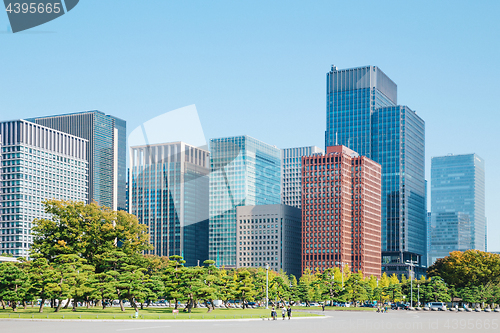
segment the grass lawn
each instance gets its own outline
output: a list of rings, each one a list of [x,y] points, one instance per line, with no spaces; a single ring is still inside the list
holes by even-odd
[[[118,319],[122,320],[126,319],[130,319],[134,316],[135,312],[132,308],[126,308],[123,313],[118,306],[102,310],[102,308],[93,308],[87,309],[83,307],[77,308],[78,312],[73,312],[69,309],[55,313],[53,308],[48,307],[44,307],[44,313],[38,313],[38,307],[31,308],[29,305],[25,311],[22,307],[18,308],[17,312],[13,312],[11,308],[0,309],[0,318],[19,318],[42,319]],[[270,317],[270,310],[262,309],[217,309],[207,314],[207,309],[203,308],[192,309],[192,313],[183,313],[181,308],[178,314],[172,314],[173,308],[163,307],[150,307],[143,310],[139,310],[139,319],[232,319],[255,318],[265,318]],[[293,317],[311,317],[318,315],[300,311],[293,311]],[[281,316],[281,312],[279,311],[278,315]]]

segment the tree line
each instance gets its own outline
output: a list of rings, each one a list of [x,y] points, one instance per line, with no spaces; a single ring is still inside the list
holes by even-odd
[[[122,310],[126,301],[136,310],[160,299],[174,302],[176,309],[179,303],[184,304],[184,311],[189,312],[200,303],[204,303],[209,312],[215,308],[215,300],[221,300],[226,307],[233,301],[238,301],[244,309],[251,302],[266,302],[266,273],[268,274],[269,296],[270,302],[304,302],[307,306],[312,302],[351,302],[356,306],[364,302],[392,302],[409,301],[411,297],[410,282],[403,276],[401,280],[395,275],[388,277],[385,273],[378,279],[373,276],[364,276],[361,272],[351,273],[348,266],[320,271],[306,270],[299,279],[282,271],[278,272],[257,268],[224,269],[216,266],[214,261],[206,260],[202,266],[185,267],[182,256],[161,257],[142,254],[151,248],[146,226],[139,223],[135,216],[121,211],[117,212],[94,204],[51,200],[44,203],[46,212],[51,214],[51,219],[40,219],[33,221],[32,233],[34,238],[30,260],[17,263],[7,262],[0,264],[0,304],[4,309],[9,305],[15,312],[17,307],[35,303],[40,300],[39,312],[43,312],[45,302],[50,301],[57,313],[63,305],[76,311],[78,305],[108,307],[117,299]],[[473,272],[465,266],[473,260],[468,257],[459,259],[457,254],[452,254],[449,259],[439,261],[428,269],[430,278],[413,279],[413,302],[448,301],[457,295],[470,302],[483,301],[491,303],[500,303],[498,286],[499,276],[495,257],[475,256],[478,268],[484,262],[493,267],[488,272],[477,269]]]

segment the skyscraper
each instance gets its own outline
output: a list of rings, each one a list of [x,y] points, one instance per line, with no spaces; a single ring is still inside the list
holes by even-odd
[[[209,201],[208,197],[209,187],[209,152],[182,142],[170,143],[130,147],[130,169],[129,206],[130,212],[138,217],[140,223],[148,225],[151,244],[155,247],[150,253],[161,256],[182,255],[188,266],[195,266],[208,259],[208,227]]]
[[[282,204],[276,205],[237,206],[237,229],[238,235],[237,268],[244,267],[265,267],[268,263],[270,269],[278,273],[281,269],[288,274],[292,274],[298,278],[301,276],[301,249],[299,245],[301,241],[301,213],[300,209]]]
[[[344,146],[327,147],[326,155],[321,154],[303,157],[302,178],[302,195],[303,199],[302,216],[302,271],[308,268],[323,271],[328,268],[340,267],[347,263],[353,271],[362,271],[367,275],[381,276],[381,213],[380,209],[381,199],[381,169],[380,165]]]
[[[126,210],[126,122],[116,117],[104,114],[103,112],[94,110],[67,114],[32,118],[28,120],[60,131],[86,139],[88,142],[86,155],[89,163],[89,188],[87,201],[90,202],[94,200],[99,204],[115,209]]]
[[[301,208],[301,161],[302,156],[310,156],[319,153],[324,153],[324,150],[315,146],[310,146],[306,147],[301,147],[282,149],[282,203],[291,206]]]
[[[425,171],[424,165],[425,147],[425,125],[423,120],[413,111],[407,107],[397,105],[397,86],[378,67],[372,66],[341,70],[333,66],[327,77],[327,128],[325,134],[325,142],[327,146],[336,143],[347,146],[360,154],[370,158],[382,166],[382,270],[389,274],[395,273],[399,275],[406,270],[404,262],[408,260],[418,261],[417,273],[422,274],[426,271],[420,266],[426,262],[422,258],[426,253]]]
[[[387,106],[395,106],[397,102],[397,85],[376,66],[370,66],[340,70],[333,66],[327,76],[327,126],[325,134],[325,146],[345,145],[363,156],[371,158],[372,150],[372,116],[376,109]]]
[[[0,227],[1,231],[0,246],[0,253],[9,253],[17,257],[27,257],[33,240],[31,234],[32,221],[36,218],[50,218],[50,215],[45,213],[42,200],[53,199],[80,201],[85,201],[87,197],[87,174],[88,164],[86,158],[86,150],[87,140],[23,120],[12,121],[0,122],[0,149],[1,153],[0,178]]]
[[[281,150],[276,147],[267,144],[248,136],[237,136],[234,137],[211,139],[210,144],[211,171],[210,176],[210,228],[209,251],[210,259],[215,260],[217,265],[231,267],[236,267],[237,236],[236,223],[236,206],[280,204],[281,198]]]
[[[484,160],[474,153],[464,155],[451,155],[439,157],[433,157],[431,161],[431,237],[430,256],[431,264],[437,259],[447,256],[452,251],[464,251],[470,249],[486,251],[485,236],[486,227],[485,206],[485,171]]]

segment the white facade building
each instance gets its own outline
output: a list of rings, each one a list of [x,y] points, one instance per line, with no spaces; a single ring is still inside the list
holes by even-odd
[[[12,121],[0,122],[0,149],[1,153],[0,178],[0,253],[6,253],[11,254],[15,257],[28,257],[30,246],[33,240],[31,234],[32,220],[51,217],[44,212],[43,200],[52,199],[68,200],[85,202],[88,190],[86,148],[87,140],[24,120]]]

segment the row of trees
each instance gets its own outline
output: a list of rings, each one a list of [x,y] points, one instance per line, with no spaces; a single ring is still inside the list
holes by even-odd
[[[84,304],[88,307],[95,304],[104,308],[118,299],[123,312],[124,301],[128,301],[136,310],[159,299],[173,300],[177,309],[178,302],[186,304],[184,310],[188,312],[200,302],[204,302],[209,312],[214,308],[214,300],[222,300],[227,307],[231,300],[238,300],[244,307],[251,301],[264,302],[266,293],[266,272],[263,268],[228,270],[215,267],[214,262],[207,260],[202,267],[184,267],[182,257],[174,255],[168,259],[159,257],[138,255],[128,256],[118,249],[99,259],[108,262],[104,271],[98,271],[84,259],[74,254],[64,254],[56,256],[52,262],[40,257],[34,260],[17,263],[6,262],[0,265],[0,301],[4,309],[8,301],[15,312],[19,303],[25,306],[30,302],[41,298],[39,311],[43,312],[45,300],[56,300],[55,312],[59,311],[65,299],[67,308],[71,301],[75,311],[78,303]],[[299,280],[282,272],[269,271],[269,296],[272,302],[303,302],[307,303],[322,301],[351,302],[358,304],[365,301],[396,302],[410,299],[410,285],[408,280],[399,281],[396,275],[389,277],[385,274],[378,280],[373,276],[365,277],[360,273],[350,273],[346,268],[343,276],[339,268],[318,272],[306,271]],[[422,302],[435,301],[450,301],[449,289],[440,277],[429,279],[414,280],[413,298]]]
[[[51,300],[56,312],[60,310],[64,300],[66,308],[71,302],[75,311],[78,303],[88,307],[94,305],[105,307],[119,300],[122,311],[126,300],[136,309],[159,299],[165,299],[186,304],[185,311],[189,312],[200,302],[204,302],[210,312],[214,307],[214,300],[221,300],[227,305],[230,300],[239,300],[244,307],[251,301],[264,302],[266,293],[266,272],[263,268],[230,270],[215,267],[214,262],[208,260],[198,267],[184,267],[184,260],[181,256],[161,257],[142,255],[150,246],[146,226],[139,224],[135,216],[122,212],[117,212],[96,205],[52,200],[45,203],[46,210],[53,218],[34,221],[32,230],[34,239],[31,256],[34,260],[15,263],[11,262],[0,264],[0,304],[5,308],[8,302],[15,312],[18,304],[26,305],[40,299],[40,313],[46,300]],[[393,302],[410,300],[410,282],[403,277],[401,282],[396,275],[389,277],[384,274],[380,279],[360,273],[351,273],[346,265],[343,272],[338,268],[322,271],[305,271],[299,280],[282,272],[269,271],[269,295],[271,300],[285,302],[350,301],[356,304],[366,301]],[[468,302],[500,303],[498,283],[498,269],[490,269],[489,274],[478,269],[472,272],[466,270],[472,259],[463,258],[459,260],[453,255],[453,260],[438,261],[429,271],[430,279],[413,280],[413,300],[422,302],[437,301],[447,301],[458,295]],[[461,274],[465,278],[457,280],[456,274]]]
[[[438,260],[431,266],[427,269],[427,275],[431,277],[437,277],[442,278],[449,288],[449,292],[452,297],[462,299],[463,302],[470,303],[485,303],[489,304],[494,303],[498,304],[500,296],[500,255],[476,250],[468,250],[464,252],[457,251],[451,252],[449,256]]]

